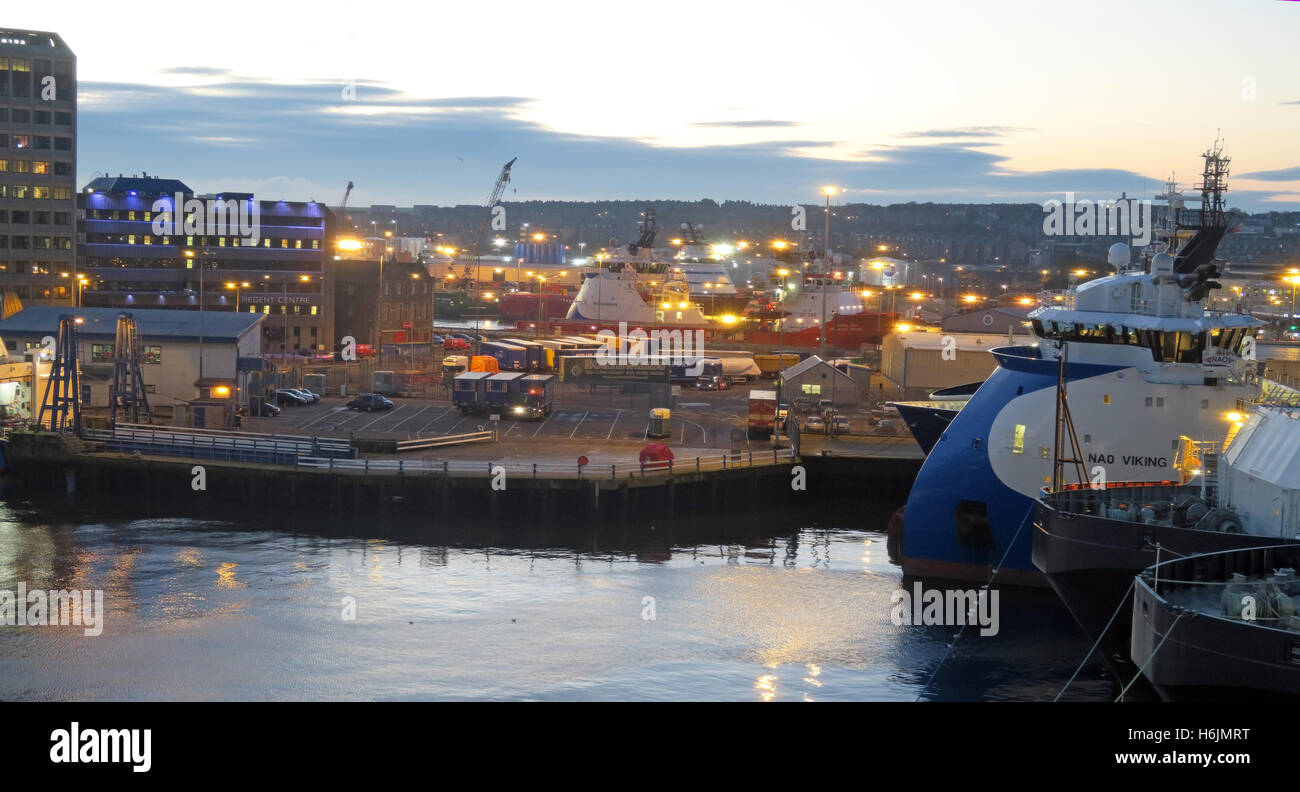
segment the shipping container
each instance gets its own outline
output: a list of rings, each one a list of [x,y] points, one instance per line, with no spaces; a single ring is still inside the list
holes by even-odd
[[[528,366],[528,351],[523,347],[498,341],[485,341],[480,344],[480,354],[490,356],[496,359],[498,363],[498,370],[505,371],[525,371]]]
[[[539,371],[547,368],[546,348],[537,342],[523,339],[511,338],[501,339],[501,342],[520,347],[525,350],[527,363],[526,368],[531,371]]]
[[[775,379],[780,371],[799,362],[799,355],[795,353],[773,353],[771,354],[754,354],[754,361],[760,369],[760,376],[765,379]]]
[[[772,436],[777,409],[777,396],[775,391],[767,390],[752,390],[750,394],[748,416],[748,433],[751,438],[766,438]]]

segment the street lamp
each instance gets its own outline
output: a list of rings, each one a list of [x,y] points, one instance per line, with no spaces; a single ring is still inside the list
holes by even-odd
[[[238,313],[240,310],[240,289],[251,287],[249,282],[227,282],[224,287],[229,290],[234,290],[236,294],[235,312]]]
[[[824,357],[825,353],[827,310],[827,275],[830,264],[829,234],[830,216],[830,198],[838,192],[838,188],[829,185],[823,187],[822,191],[826,197],[823,266],[823,271],[820,276],[822,285],[821,318],[819,333],[819,353]]]
[[[777,407],[778,413],[782,402],[783,383],[782,370],[784,358],[783,353],[783,344],[785,321],[785,300],[787,289],[786,280],[790,271],[786,268],[779,268],[778,273],[782,278],[781,295],[781,315],[779,319],[777,377]],[[779,447],[780,426],[778,422],[776,431],[777,445]],[[790,420],[789,410],[786,419]]]
[[[204,353],[205,349],[204,316],[204,274],[205,264],[201,257],[199,261],[199,293],[198,297],[199,309],[199,377],[200,383],[204,378]],[[191,249],[184,250],[184,256],[192,261],[195,257],[195,252]],[[203,254],[207,256],[207,250]]]

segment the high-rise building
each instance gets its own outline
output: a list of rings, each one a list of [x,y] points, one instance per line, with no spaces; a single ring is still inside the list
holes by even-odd
[[[259,200],[251,194],[230,192],[199,196],[182,181],[145,175],[95,178],[79,192],[77,201],[82,233],[80,303],[85,306],[196,309],[265,314],[261,350],[264,355],[308,356],[333,354],[337,345],[333,325],[333,281],[326,269],[327,236],[333,217],[323,203]]]
[[[76,56],[56,33],[0,28],[0,290],[17,294],[24,304],[71,305],[75,294],[76,180]]]

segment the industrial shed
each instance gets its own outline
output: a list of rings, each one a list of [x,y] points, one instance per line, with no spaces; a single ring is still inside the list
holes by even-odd
[[[891,334],[885,337],[882,347],[881,372],[894,387],[898,398],[911,400],[927,398],[930,391],[983,380],[997,367],[989,349],[1008,345],[1006,335],[958,333],[907,332]],[[945,350],[951,350],[946,357]]]
[[[783,398],[787,400],[802,397],[815,400],[830,399],[836,407],[852,407],[858,404],[869,383],[856,381],[827,361],[813,355],[783,370],[781,374]]]

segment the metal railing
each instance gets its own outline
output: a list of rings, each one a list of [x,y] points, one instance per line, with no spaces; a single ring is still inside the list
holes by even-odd
[[[343,459],[303,457],[297,458],[297,466],[316,469],[365,475],[395,474],[492,477],[503,471],[508,475],[536,478],[568,478],[598,480],[617,480],[649,476],[753,468],[781,464],[796,458],[793,449],[775,449],[771,451],[724,452],[720,454],[660,461],[630,459],[601,464],[512,461],[457,460]]]
[[[82,433],[86,439],[104,441],[111,449],[172,456],[191,456],[213,459],[228,459],[236,461],[264,461],[285,458],[290,465],[293,458],[304,456],[353,459],[357,451],[345,440],[334,438],[316,438],[301,436],[262,435],[249,433],[129,424],[121,425],[109,430],[89,429]]]
[[[398,453],[479,442],[489,441],[496,442],[496,430],[486,430],[467,433],[401,441],[396,441],[396,449]]]

